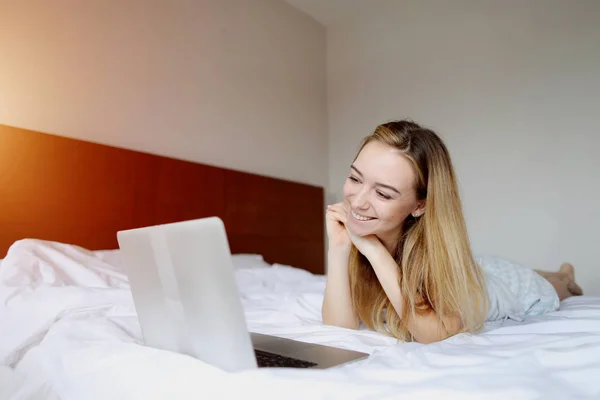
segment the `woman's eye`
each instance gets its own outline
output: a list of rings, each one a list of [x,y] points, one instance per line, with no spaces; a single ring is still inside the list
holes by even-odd
[[[385,194],[379,191],[377,191],[377,194],[381,197],[387,200],[391,199],[391,196]]]
[[[349,178],[352,182],[357,183],[360,181],[356,178],[352,176],[349,176]]]

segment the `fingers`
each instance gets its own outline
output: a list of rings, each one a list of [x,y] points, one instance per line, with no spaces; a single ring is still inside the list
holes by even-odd
[[[337,211],[344,214],[348,212],[344,203],[335,203],[337,204],[328,205],[328,210],[332,210]]]
[[[346,224],[346,216],[343,214],[337,211],[333,210],[329,210],[327,213],[327,219],[330,220],[339,222],[343,224]]]
[[[347,213],[342,203],[336,203],[338,204],[330,205],[328,207],[327,214],[328,218],[331,218],[336,220],[344,224],[346,224],[347,220]]]

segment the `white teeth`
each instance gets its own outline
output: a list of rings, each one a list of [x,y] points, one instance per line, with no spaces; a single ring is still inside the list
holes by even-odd
[[[362,215],[357,214],[353,211],[351,211],[353,217],[358,220],[363,221],[367,221],[373,219],[373,218],[361,216]]]

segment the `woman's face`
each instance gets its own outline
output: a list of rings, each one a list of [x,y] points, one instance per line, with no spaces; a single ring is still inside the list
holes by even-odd
[[[350,173],[344,185],[344,200],[348,209],[347,223],[350,230],[355,234],[359,236],[374,234],[381,240],[388,243],[398,239],[401,226],[409,214],[421,215],[424,210],[424,201],[418,201],[416,196],[415,183],[416,176],[411,162],[397,150],[379,141],[373,141],[364,146],[351,168]]]

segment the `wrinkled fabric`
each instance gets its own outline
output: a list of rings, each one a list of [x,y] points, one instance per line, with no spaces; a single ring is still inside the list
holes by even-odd
[[[558,295],[552,285],[544,278],[532,269],[521,265],[507,259],[491,255],[485,255],[474,258],[482,268],[486,279],[489,308],[486,321],[494,321],[510,319],[517,321],[523,321],[526,316],[533,315],[539,315],[558,310],[560,303]]]

